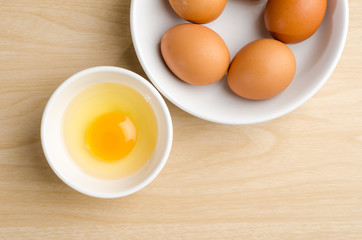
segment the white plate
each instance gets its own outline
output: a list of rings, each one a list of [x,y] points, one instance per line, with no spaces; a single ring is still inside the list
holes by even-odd
[[[190,114],[209,121],[226,124],[250,124],[270,120],[283,115],[295,109],[304,103],[318,91],[331,75],[342,53],[348,30],[348,0],[328,0],[328,6],[326,15],[322,24],[316,33],[310,38],[300,44],[288,45],[295,55],[297,62],[297,73],[292,83],[284,92],[273,98],[261,101],[246,100],[235,95],[227,88],[225,78],[218,82],[208,86],[192,86],[181,81],[167,68],[160,54],[160,40],[164,33],[172,26],[186,22],[177,16],[169,4],[168,0],[132,0],[131,9],[131,29],[134,46],[141,65],[152,82],[161,93],[173,103]],[[244,46],[251,41],[262,38],[271,38],[264,25],[263,15],[265,6],[267,1],[251,1],[229,0],[221,16],[214,21],[206,25],[218,33],[225,41],[230,51],[231,59]]]

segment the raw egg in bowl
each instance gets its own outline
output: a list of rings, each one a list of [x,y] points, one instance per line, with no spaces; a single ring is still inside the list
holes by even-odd
[[[84,70],[72,76],[59,86],[48,102],[43,114],[41,129],[41,140],[45,155],[52,169],[64,182],[74,189],[87,195],[103,198],[112,198],[125,196],[133,193],[141,189],[151,182],[158,174],[165,164],[169,155],[172,143],[172,123],[169,111],[162,97],[150,83],[140,76],[128,70],[116,67],[96,67]]]

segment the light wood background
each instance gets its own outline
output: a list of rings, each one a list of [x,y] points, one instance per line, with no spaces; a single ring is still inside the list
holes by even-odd
[[[58,85],[68,77],[78,71],[92,66],[111,65],[127,68],[145,76],[134,52],[129,29],[129,16],[130,0],[72,0],[66,1],[46,0],[2,0],[0,4],[0,239],[200,239],[254,239],[269,240],[291,239],[295,240],[316,239],[340,240],[362,239],[362,1],[350,0],[350,30],[345,51],[333,75],[319,93],[297,110],[276,120],[251,126],[226,126],[203,121],[185,113],[168,102],[174,125],[174,143],[170,157],[164,169],[155,181],[138,193],[121,199],[103,200],[85,196],[71,189],[57,178],[48,165],[42,153],[39,134],[42,111],[49,97]]]

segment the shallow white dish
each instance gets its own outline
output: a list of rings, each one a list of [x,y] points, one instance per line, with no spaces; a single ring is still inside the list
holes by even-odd
[[[95,197],[104,198],[113,198],[125,196],[138,191],[150,183],[159,173],[167,161],[172,145],[173,131],[171,118],[167,107],[162,97],[154,87],[146,80],[140,76],[128,70],[116,67],[94,67],[82,71],[70,77],[58,87],[49,100],[43,114],[41,126],[41,140],[44,153],[49,164],[53,170],[61,180],[74,189],[84,194]],[[113,180],[105,180],[96,178],[89,175],[82,171],[71,157],[66,148],[63,137],[63,115],[70,101],[83,90],[91,86],[103,82],[111,82],[123,84],[134,89],[145,98],[152,108],[155,114],[158,126],[158,140],[153,154],[144,167],[134,174],[127,177]]]
[[[344,48],[348,30],[349,14],[347,0],[328,0],[327,12],[323,22],[318,31],[310,38],[300,44],[288,45],[295,55],[297,62],[297,72],[293,81],[289,87],[279,95],[271,99],[260,101],[252,101],[241,98],[233,94],[226,84],[225,78],[214,84],[207,86],[194,86],[186,84],[173,75],[164,62],[160,53],[160,40],[164,33],[172,26],[187,22],[176,15],[169,4],[168,0],[132,0],[131,9],[131,29],[134,46],[138,57],[143,68],[150,79],[159,91],[173,103],[190,114],[209,121],[226,124],[251,124],[270,120],[281,116],[295,109],[304,103],[316,93],[329,78],[336,66]],[[265,28],[263,15],[265,6],[267,1],[251,1],[229,0],[222,15],[214,21],[205,25],[217,32],[225,41],[232,57],[244,46],[251,41],[262,38],[272,38]]]

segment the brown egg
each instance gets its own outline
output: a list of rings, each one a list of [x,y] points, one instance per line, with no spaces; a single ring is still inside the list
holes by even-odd
[[[273,37],[285,43],[297,43],[305,40],[313,35],[319,27],[325,15],[327,6],[327,0],[269,0],[266,6],[264,16],[266,28],[270,31]]]
[[[294,77],[296,70],[296,61],[293,53],[287,46],[279,41],[272,39],[261,39],[250,43],[240,50],[233,59],[231,63],[227,77],[227,82],[231,90],[236,94],[247,99],[260,100],[270,98],[280,93],[290,84]]]
[[[196,24],[180,24],[169,29],[164,35],[161,40],[161,51],[163,59],[169,68],[177,77],[186,82],[195,85],[209,85],[221,79],[225,74],[228,68],[230,61],[230,56],[229,51],[223,39],[214,31],[204,26]]]
[[[176,13],[182,18],[188,21],[195,23],[201,23],[201,24],[210,22],[216,19],[223,11],[228,0],[169,0],[170,4]]]

